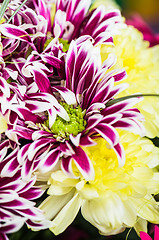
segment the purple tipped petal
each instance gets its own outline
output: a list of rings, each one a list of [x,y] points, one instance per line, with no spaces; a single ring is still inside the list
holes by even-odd
[[[123,80],[127,77],[127,74],[125,70],[124,69],[120,71],[120,72],[113,76],[115,81],[115,82]]]
[[[40,91],[49,93],[53,94],[52,93],[50,82],[48,78],[42,71],[38,71],[34,69],[34,70],[33,72],[35,81],[38,86],[40,90]]]
[[[47,229],[51,227],[51,224],[52,222],[48,220],[44,219],[40,222],[38,221],[31,221],[30,219],[26,221],[27,225],[31,228],[36,230],[40,230]]]
[[[62,158],[61,165],[61,167],[64,173],[70,177],[72,178],[76,178],[73,172],[72,167],[72,157],[68,157],[66,158]]]
[[[116,153],[118,158],[119,166],[120,167],[124,166],[125,162],[125,152],[123,146],[119,143],[117,144],[112,148],[114,149]]]
[[[72,79],[72,77],[74,69],[74,64],[77,53],[77,48],[74,41],[72,41],[69,48],[66,58],[66,86],[68,89],[72,89],[72,83],[71,85]]]
[[[113,146],[117,144],[119,141],[119,136],[115,129],[110,125],[102,123],[99,123],[95,128],[95,129],[109,144]]]
[[[17,219],[16,217],[14,221],[13,222],[14,217],[13,219],[9,219],[8,223],[9,222],[10,223],[4,224],[2,225],[0,230],[2,230],[0,231],[8,234],[18,231],[22,226],[24,224],[22,220],[21,222],[21,219],[17,217]]]
[[[95,115],[94,113],[94,115],[89,117],[88,120],[87,126],[86,127],[86,131],[88,129],[92,129],[93,128],[100,123],[98,122],[101,122],[102,118],[103,118],[102,115],[98,114]]]
[[[74,159],[76,165],[86,180],[90,180],[94,179],[94,171],[93,166],[91,162],[86,154],[82,149],[81,147],[76,147],[75,152],[77,154],[73,155],[72,156],[73,160]]]
[[[44,139],[46,138],[35,141],[31,144],[30,145],[28,151],[28,159],[31,161],[40,149],[44,147],[49,144],[49,143],[51,140],[49,142],[49,139]]]
[[[26,181],[28,181],[31,177],[33,171],[34,163],[33,161],[28,160],[28,158],[27,158],[22,168],[22,172],[21,175],[22,173],[22,178]]]
[[[87,136],[83,136],[80,140],[80,145],[82,146],[86,146],[84,147],[88,146],[92,146],[96,145],[96,142],[92,140],[92,138],[86,135]]]
[[[3,240],[9,240],[6,234],[2,233],[0,233],[0,239]]]
[[[1,172],[1,176],[6,176],[11,177],[16,173],[19,168],[19,164],[16,157],[15,157],[13,158],[11,159],[13,160],[8,161],[3,168]]]
[[[139,99],[129,99],[125,100],[123,100],[123,101],[112,105],[112,106],[108,107],[104,110],[105,114],[107,112],[109,112],[109,114],[117,113],[125,110],[130,108],[136,104],[138,101],[139,103]]]
[[[20,199],[15,199],[12,201],[3,203],[3,207],[7,208],[10,209],[8,208],[15,209],[25,209],[26,207],[26,203],[29,202],[25,199],[19,198]]]
[[[46,172],[47,172],[53,169],[57,163],[59,159],[60,155],[60,151],[56,149],[54,149],[48,153],[45,158],[41,160],[40,164],[40,168],[43,173]]]
[[[113,45],[113,38],[110,34],[106,34],[102,32],[102,33],[99,34],[95,39],[95,43],[94,44],[95,46],[101,44],[108,43],[112,45]]]
[[[38,198],[42,195],[43,191],[41,189],[35,188],[31,188],[33,189],[29,189],[29,190],[24,192],[20,194],[20,197],[25,198],[29,200],[32,200]]]
[[[43,61],[46,62],[52,66],[53,66],[58,69],[63,68],[63,63],[64,65],[63,61],[54,56],[50,56],[49,54],[44,54],[46,55],[42,56]]]
[[[32,43],[31,42],[31,38],[27,32],[21,29],[21,28],[14,25],[8,24],[1,24],[0,26],[0,30],[2,34],[10,38],[18,39],[24,41]]]

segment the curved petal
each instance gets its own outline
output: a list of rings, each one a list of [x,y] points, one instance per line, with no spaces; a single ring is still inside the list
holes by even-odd
[[[119,136],[116,130],[110,125],[103,123],[99,123],[95,128],[95,129],[97,132],[98,133],[112,146],[116,145],[119,141]]]
[[[48,172],[49,171],[53,169],[57,163],[60,157],[60,151],[56,149],[54,149],[48,153],[40,162],[40,163],[39,167],[42,173]]]
[[[65,230],[73,221],[78,213],[82,203],[82,200],[78,194],[75,194],[72,199],[67,203],[57,215],[53,221],[52,222],[52,227],[49,229],[56,235],[57,235]]]
[[[92,164],[90,160],[84,151],[81,147],[76,147],[75,150],[75,154],[71,156],[74,160],[76,165],[83,176],[86,180],[93,180],[94,178],[94,169]]]

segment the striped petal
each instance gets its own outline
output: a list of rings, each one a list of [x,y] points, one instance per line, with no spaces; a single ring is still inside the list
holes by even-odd
[[[114,128],[110,125],[102,123],[99,123],[95,128],[95,129],[97,132],[98,133],[112,146],[116,145],[119,141],[119,136],[115,129],[116,128]]]
[[[94,171],[93,166],[91,162],[86,154],[82,149],[81,147],[76,147],[75,150],[75,154],[71,156],[73,157],[72,158],[74,159],[75,163],[79,170],[82,174],[86,180],[94,179]]]
[[[50,151],[40,162],[40,163],[39,167],[41,172],[43,173],[51,171],[56,165],[59,160],[60,156],[60,151],[56,149],[54,149]]]

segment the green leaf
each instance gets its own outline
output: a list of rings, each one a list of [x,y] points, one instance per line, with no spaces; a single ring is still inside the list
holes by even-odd
[[[144,94],[135,94],[122,97],[111,100],[107,102],[106,106],[108,107],[116,103],[121,102],[128,99],[132,98],[143,97],[159,97],[159,94],[150,94],[152,93],[148,94],[146,94],[142,93]]]
[[[13,14],[9,19],[7,22],[8,24],[12,19],[18,12],[27,1],[28,0],[24,0],[24,2],[22,2],[22,3]]]
[[[5,12],[10,1],[11,0],[4,0],[1,6],[0,11],[0,21],[1,21]]]

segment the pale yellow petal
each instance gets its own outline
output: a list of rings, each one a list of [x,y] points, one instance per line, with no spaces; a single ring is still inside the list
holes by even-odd
[[[151,195],[148,195],[143,199],[144,198],[140,199],[133,199],[133,203],[134,203],[138,213],[138,216],[147,220],[150,222],[157,224],[159,224],[159,207],[157,203]]]
[[[83,199],[88,199],[86,200],[93,199],[99,197],[99,195],[96,189],[89,184],[88,184],[84,181],[79,182],[76,186],[76,188],[79,192],[79,193]]]
[[[131,26],[128,26],[121,30],[121,34],[114,36],[114,46],[101,46],[101,57],[103,62],[107,58],[109,53],[115,53],[117,57],[117,62],[113,69],[120,68],[125,68],[127,73],[127,78],[123,81],[129,84],[129,87],[120,93],[117,97],[121,97],[137,93],[141,93],[145,94],[148,93],[159,94],[159,88],[157,87],[159,84],[159,46],[149,48],[149,44],[147,41],[143,41],[143,35],[138,30]],[[143,115],[145,119],[144,124],[146,131],[146,136],[153,138],[156,136],[159,136],[159,102],[157,97],[144,97],[144,100],[137,104],[138,109],[140,110]]]
[[[82,200],[78,194],[76,194],[61,210],[57,215],[52,222],[52,227],[49,229],[56,235],[57,235],[64,231],[73,221],[78,213],[79,210],[82,204]]]
[[[72,187],[65,187],[64,185],[64,187],[57,185],[53,184],[55,185],[51,185],[48,190],[47,193],[50,195],[64,195],[71,191]]]
[[[39,207],[44,213],[44,215],[45,215],[47,219],[52,220],[61,210],[72,198],[74,194],[74,191],[72,191],[68,194],[67,194],[60,196],[50,196],[45,199]]]
[[[103,198],[94,199],[94,200],[85,201],[81,209],[83,217],[102,232],[102,234],[107,235],[107,233],[111,232],[122,227],[122,225],[124,214],[124,208],[121,200],[117,194],[113,193],[109,193],[108,195]]]
[[[8,127],[6,119],[0,114],[0,134],[6,131]]]
[[[141,230],[142,231],[145,232],[147,232],[147,221],[145,219],[139,218],[137,219],[139,220],[137,220],[135,225],[134,228],[138,235],[140,235]]]
[[[60,184],[61,183],[63,187],[64,185],[67,186],[75,186],[78,182],[79,180],[78,179],[74,179],[70,178],[64,174],[61,170],[57,170],[59,171],[54,172],[51,174],[51,178],[49,180],[49,184],[53,184],[54,182],[55,181],[56,181]]]
[[[137,218],[137,212],[134,206],[133,202],[128,199],[125,201],[123,201],[124,207],[124,215],[123,222],[126,226],[131,227],[133,227],[135,225]]]

